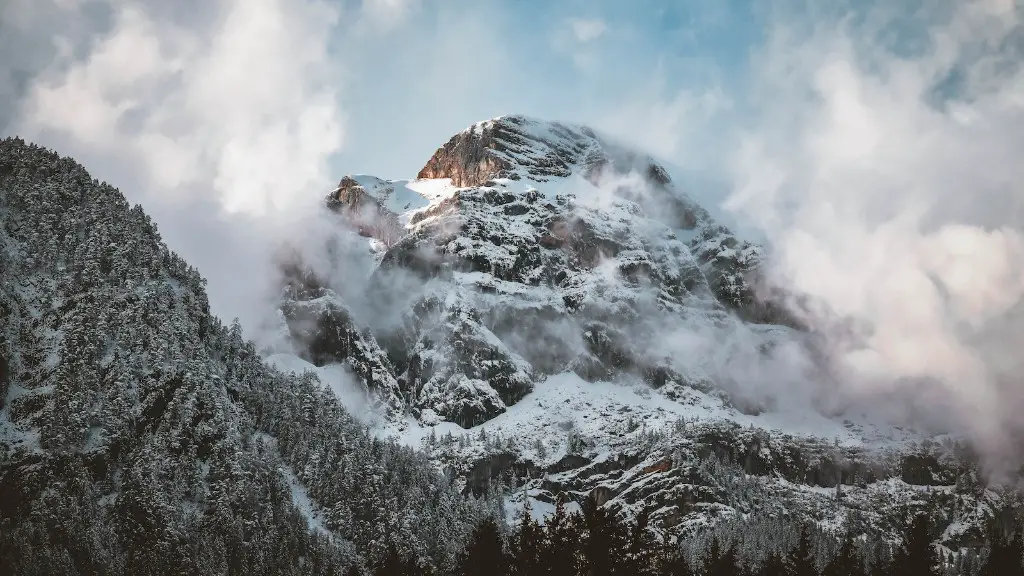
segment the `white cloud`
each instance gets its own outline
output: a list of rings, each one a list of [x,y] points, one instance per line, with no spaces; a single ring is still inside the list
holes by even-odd
[[[342,115],[326,41],[338,16],[336,7],[318,0],[285,3],[280,0],[220,0],[209,20],[190,25],[155,17],[143,3],[117,3],[113,28],[94,43],[87,57],[37,79],[31,87],[19,131],[29,137],[42,131],[62,132],[81,145],[97,146],[108,154],[135,154],[144,171],[146,188],[163,201],[191,202],[190,194],[213,192],[225,211],[257,214],[290,208],[296,194],[324,187],[329,180],[328,159],[342,146]]]
[[[345,114],[341,104],[342,83],[338,61],[328,49],[339,22],[338,4],[322,0],[226,0],[169,5],[162,2],[94,0],[89,2],[37,5],[42,12],[87,24],[88,35],[63,36],[65,28],[46,18],[21,18],[35,41],[54,39],[56,59],[32,73],[21,94],[12,131],[74,157],[98,177],[120,187],[132,202],[140,202],[159,224],[164,238],[210,279],[209,291],[214,310],[225,317],[240,316],[247,326],[255,326],[269,309],[265,300],[273,272],[269,254],[283,238],[295,237],[299,220],[319,210],[320,200],[336,179],[330,162],[344,144]],[[15,71],[25,65],[14,60]]]
[[[661,97],[661,90],[639,89],[632,99],[623,102],[595,122],[596,126],[614,134],[618,134],[640,148],[662,158],[684,158],[688,166],[701,165],[703,152],[708,150],[708,143],[694,148],[694,134],[706,134],[709,124],[730,106],[728,96],[718,89],[680,90],[665,98]]]
[[[568,20],[568,25],[576,41],[583,43],[587,43],[598,39],[605,35],[608,31],[608,27],[605,21],[599,18],[572,18]]]
[[[772,281],[817,303],[808,313],[814,327],[826,335],[847,393],[864,401],[902,396],[910,411],[923,411],[955,430],[967,430],[993,453],[1005,453],[1024,431],[1018,414],[1024,407],[1023,361],[1016,350],[1024,339],[1024,164],[1017,158],[1024,149],[1024,71],[1021,67],[1021,10],[1004,2],[964,3],[951,13],[929,13],[926,47],[908,56],[878,42],[877,28],[854,28],[850,21],[816,22],[810,38],[796,34],[795,27],[778,21],[768,44],[753,65],[758,74],[749,92],[758,96],[758,121],[745,127],[733,163],[736,186],[728,206],[763,230],[773,247]],[[952,76],[962,79],[955,94],[943,94],[937,89]],[[860,328],[857,339],[841,328],[851,322]]]

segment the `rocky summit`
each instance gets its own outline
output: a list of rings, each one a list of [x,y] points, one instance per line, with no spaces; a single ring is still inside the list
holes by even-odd
[[[974,540],[1002,496],[983,488],[962,446],[951,438],[938,443],[913,432],[846,415],[821,415],[808,401],[798,410],[765,375],[794,347],[814,347],[797,320],[759,288],[764,251],[720,223],[658,162],[586,127],[506,115],[475,124],[450,137],[412,180],[388,180],[366,175],[345,176],[325,202],[343,227],[359,235],[371,254],[366,269],[346,271],[347,282],[335,283],[297,256],[287,267],[281,319],[300,359],[279,353],[271,359],[286,367],[344,367],[380,410],[382,432],[422,448],[469,493],[483,494],[497,484],[507,488],[509,507],[528,499],[536,509],[549,510],[559,499],[580,505],[590,499],[626,515],[648,514],[659,531],[682,533],[755,512],[797,516],[830,525],[857,525],[876,534],[895,536],[908,509],[927,509],[945,528],[938,540],[952,551]],[[814,365],[802,376],[814,378]]]
[[[360,375],[381,374],[364,381],[386,405],[404,405],[417,416],[424,411],[468,428],[487,421],[522,399],[542,378],[569,371],[588,381],[605,381],[628,373],[670,393],[678,388],[709,387],[708,375],[675,361],[658,341],[666,322],[721,322],[733,314],[750,321],[767,342],[787,319],[776,307],[757,298],[754,286],[761,249],[739,239],[675,186],[665,169],[650,159],[603,139],[587,128],[511,116],[479,123],[458,134],[436,152],[414,181],[389,181],[363,176],[344,176],[327,205],[378,246],[381,255],[369,289],[375,297],[370,304],[401,320],[386,326],[353,327],[345,305],[334,298],[311,329],[303,310],[329,296],[310,270],[302,287],[289,275],[289,295],[283,308],[291,330],[307,347],[313,363],[347,361]],[[371,366],[391,368],[390,377],[384,374]],[[327,344],[344,332],[343,343]]]
[[[1003,537],[1021,509],[1019,491],[991,483],[969,448],[953,437],[932,437],[843,410],[819,397],[827,376],[813,337],[761,287],[764,251],[724,226],[663,165],[585,127],[510,116],[474,124],[439,148],[413,181],[346,175],[328,195],[301,243],[276,252],[281,292],[258,342],[245,341],[240,323],[224,324],[212,314],[200,273],[164,244],[151,218],[71,159],[15,138],[0,140],[0,574],[467,574],[472,566],[550,566],[514,574],[613,574],[686,574],[707,565],[713,574],[779,574],[781,558],[798,574],[863,574],[834,567],[858,562],[876,574],[918,573],[907,567],[941,565],[944,574],[1006,574],[1024,544]]]

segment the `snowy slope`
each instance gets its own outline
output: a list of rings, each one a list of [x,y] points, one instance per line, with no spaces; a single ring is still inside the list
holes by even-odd
[[[514,488],[511,504],[527,492],[535,499],[535,514],[561,496],[577,503],[592,497],[620,511],[653,510],[661,528],[687,529],[719,516],[800,499],[798,509],[820,521],[836,524],[857,506],[891,497],[894,507],[920,504],[918,485],[949,486],[958,480],[952,445],[924,443],[925,437],[863,416],[819,414],[818,399],[808,395],[820,373],[806,336],[783,309],[760,297],[755,287],[763,249],[738,237],[679,187],[661,165],[585,127],[509,115],[475,123],[440,147],[414,180],[385,180],[363,175],[344,178],[328,200],[345,221],[385,244],[358,310],[360,321],[346,321],[344,344],[316,366],[352,362],[352,350],[373,351],[371,363],[391,371],[379,382],[365,378],[365,388],[391,409],[378,434],[427,449],[439,465],[458,475],[467,491],[480,492],[495,481]],[[284,308],[300,307],[323,296],[316,290],[292,290]],[[893,525],[882,511],[873,521],[881,531]],[[322,283],[311,269],[303,281],[307,287]],[[835,507],[837,484],[850,506]],[[308,345],[331,350],[316,338]],[[981,492],[964,498],[991,498]]]

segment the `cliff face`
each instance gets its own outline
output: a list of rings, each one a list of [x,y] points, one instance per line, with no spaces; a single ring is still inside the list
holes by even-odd
[[[488,180],[506,178],[514,180],[526,179],[543,183],[553,178],[565,178],[577,173],[595,183],[605,172],[624,173],[635,171],[652,184],[664,186],[671,182],[667,172],[651,160],[623,147],[607,142],[589,128],[513,115],[477,123],[455,135],[433,155],[417,175],[418,179],[449,178],[454,186],[471,187],[484,185]]]
[[[461,187],[479,186],[488,180],[510,170],[512,166],[505,161],[493,155],[491,151],[497,149],[503,149],[503,144],[493,128],[465,131],[452,137],[443,147],[439,148],[417,175],[417,179],[450,178],[453,185]]]
[[[917,444],[915,434],[869,423],[803,414],[796,421],[814,421],[811,431],[774,412],[780,400],[753,387],[737,387],[734,366],[775,371],[788,351],[807,342],[796,321],[756,290],[763,249],[739,237],[688,196],[661,165],[584,127],[513,116],[478,123],[455,135],[432,156],[415,180],[383,180],[367,176],[346,177],[327,202],[361,231],[365,206],[401,225],[397,237],[361,275],[368,277],[365,298],[346,304],[333,292],[313,331],[302,332],[310,361],[348,365],[392,415],[381,429],[422,447],[468,492],[482,495],[496,480],[516,486],[516,502],[528,496],[539,509],[562,497],[581,505],[588,497],[622,514],[649,512],[657,529],[675,533],[696,531],[718,519],[755,511],[840,523],[850,519],[875,534],[899,534],[898,517],[926,485],[935,486],[928,507],[963,499],[986,508],[999,499],[966,481],[951,448]],[[295,309],[317,311],[326,292],[291,291],[282,307],[293,326]],[[983,517],[960,511],[945,537],[950,542],[972,538]],[[864,515],[860,511],[887,506],[892,510]]]

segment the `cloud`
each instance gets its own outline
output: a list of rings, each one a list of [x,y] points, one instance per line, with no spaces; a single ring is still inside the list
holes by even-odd
[[[362,0],[362,11],[364,16],[375,24],[386,29],[390,29],[406,21],[419,6],[419,0]]]
[[[329,43],[341,20],[338,4],[319,0],[222,0],[171,4],[143,1],[83,0],[79,2],[33,2],[21,7],[12,18],[5,9],[3,29],[21,31],[28,47],[39,43],[49,60],[22,61],[0,58],[24,82],[4,98],[16,100],[8,131],[50,146],[84,164],[94,175],[117,186],[154,216],[166,241],[207,276],[214,310],[225,317],[239,316],[247,327],[255,325],[266,310],[273,270],[269,256],[274,246],[304,228],[296,223],[313,214],[335,177],[330,162],[344,146],[345,114],[340,101],[344,83]]]
[[[567,23],[576,41],[583,43],[587,43],[598,39],[605,35],[608,31],[608,27],[604,20],[597,18],[570,18]]]
[[[706,134],[710,125],[730,107],[729,96],[718,87],[711,87],[700,89],[681,89],[665,96],[664,80],[657,80],[635,92],[634,96],[598,119],[594,125],[610,133],[621,135],[624,139],[654,155],[664,158],[683,158],[688,166],[707,163],[701,157],[711,146],[709,142],[697,147],[693,139],[693,134]]]
[[[683,15],[691,30],[661,30],[658,10],[603,6],[605,18],[571,18],[553,8],[542,26],[532,10],[518,12],[497,1],[423,4],[415,0],[371,0],[343,3],[324,0],[186,0],[170,3],[153,0],[13,0],[0,9],[0,126],[77,158],[96,176],[116,184],[155,217],[167,242],[207,275],[215,312],[257,326],[270,296],[253,286],[273,276],[269,254],[284,239],[320,250],[331,223],[302,224],[343,172],[367,172],[407,178],[454,132],[477,120],[509,112],[592,124],[684,167],[722,168],[735,185],[726,205],[741,223],[767,239],[772,257],[768,280],[812,304],[793,307],[807,316],[823,341],[845,402],[899,406],[945,428],[970,433],[995,451],[1008,451],[1024,401],[1018,374],[1024,372],[1015,344],[1024,341],[1022,270],[1024,83],[1020,1],[933,2],[913,13],[889,4],[837,3],[826,7],[782,0],[758,11],[767,31],[764,39],[728,36],[748,14],[701,7]],[[744,49],[703,44],[724,36]],[[692,34],[712,22],[717,34]]]
[[[736,153],[730,156],[736,187],[726,206],[766,234],[773,260],[768,270],[772,283],[814,303],[797,308],[824,337],[845,394],[864,403],[895,399],[933,425],[969,434],[992,454],[1009,454],[1024,431],[1019,415],[1024,406],[1024,362],[1017,351],[1024,335],[1024,165],[1017,158],[1024,149],[1024,91],[1022,7],[1019,3],[993,1],[935,5],[916,14],[917,29],[880,6],[857,19],[848,13],[807,23],[780,11],[764,48],[755,56],[750,92],[759,98],[752,121],[740,129]]]
[[[291,207],[296,192],[323,186],[329,179],[327,159],[342,145],[343,114],[339,108],[325,41],[338,17],[337,8],[315,0],[286,4],[279,0],[221,1],[214,5],[209,21],[183,22],[158,18],[142,3],[115,4],[112,30],[96,39],[86,56],[55,72],[38,77],[30,87],[19,131],[29,137],[50,130],[109,154],[135,154],[146,184],[161,200],[192,201],[190,194],[214,193],[226,211],[259,214]]]

